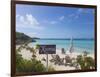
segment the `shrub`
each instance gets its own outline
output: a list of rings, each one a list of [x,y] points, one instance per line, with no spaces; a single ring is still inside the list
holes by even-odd
[[[81,55],[78,55],[77,58],[77,63],[80,65],[81,69],[91,69],[95,68],[95,63],[93,58],[91,57],[85,56],[85,57]]]
[[[49,66],[48,69],[48,71],[55,71],[55,69],[51,66]]]
[[[35,49],[39,49],[39,44],[36,44],[35,47]]]
[[[45,71],[45,68],[44,65],[41,63],[42,62],[35,59],[29,60],[23,59],[21,55],[17,53],[16,54],[16,72],[41,72]]]
[[[95,67],[95,63],[93,58],[91,57],[86,57],[85,60],[86,64],[86,68],[90,69],[88,68],[90,68],[94,69]]]

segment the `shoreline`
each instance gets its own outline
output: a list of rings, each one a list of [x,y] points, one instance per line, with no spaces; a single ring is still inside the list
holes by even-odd
[[[57,71],[68,70],[75,70],[76,68],[72,66],[56,65],[53,63],[49,61],[52,59],[52,55],[59,55],[60,58],[65,58],[65,56],[69,56],[71,58],[77,59],[75,58],[79,55],[83,55],[83,53],[79,53],[77,52],[69,53],[67,50],[65,54],[62,54],[60,49],[57,49],[56,52],[56,54],[48,54],[48,62],[49,66],[55,67],[53,68]],[[23,48],[21,51],[21,52],[18,53],[21,54],[24,59],[31,60],[32,58],[32,52],[30,52],[30,51]],[[41,62],[46,68],[46,61],[43,60],[44,58],[46,60],[46,54],[39,54],[38,49],[36,52],[36,59],[41,61]],[[90,57],[94,58],[94,54],[87,54],[87,56],[91,56]],[[16,46],[17,49],[19,46]]]

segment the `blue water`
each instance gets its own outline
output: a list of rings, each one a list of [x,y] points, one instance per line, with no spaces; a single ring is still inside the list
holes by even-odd
[[[53,44],[57,46],[55,47],[59,49],[64,48],[67,52],[69,50],[71,42],[70,39],[36,39],[36,42],[31,43],[34,45],[37,44],[42,44],[46,45],[47,44],[52,45]],[[86,51],[90,53],[93,53],[94,51],[94,40],[90,39],[81,39],[77,40],[79,39],[74,39],[73,42],[73,44],[75,52],[78,51],[76,52],[81,52]]]

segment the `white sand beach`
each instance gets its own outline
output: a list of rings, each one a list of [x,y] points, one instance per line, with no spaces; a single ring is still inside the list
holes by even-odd
[[[68,70],[72,70],[77,69],[73,66],[69,66],[61,65],[56,65],[52,62],[49,61],[52,59],[52,55],[59,55],[60,58],[66,58],[64,57],[68,55],[69,56],[71,57],[69,58],[75,58],[79,55],[82,55],[82,53],[75,52],[71,53],[70,54],[67,50],[65,54],[62,54],[60,49],[57,49],[56,52],[56,54],[48,54],[48,62],[48,66],[52,66],[56,71]],[[31,60],[32,58],[32,53],[30,51],[23,48],[21,51],[21,52],[18,53],[21,54],[24,59]],[[47,59],[47,55],[45,54],[39,54],[39,52],[37,49],[36,54],[36,59],[41,61],[44,65],[45,67],[47,63],[47,61],[42,60],[44,59],[46,60]],[[88,56],[90,56],[94,58],[94,55],[92,54],[88,54]],[[78,66],[79,68],[81,67],[79,66]],[[17,47],[18,49],[18,46]]]

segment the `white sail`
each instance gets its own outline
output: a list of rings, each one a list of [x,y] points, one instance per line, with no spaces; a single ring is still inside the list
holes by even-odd
[[[69,51],[70,53],[74,52],[73,43],[73,38],[71,38],[70,45]]]

